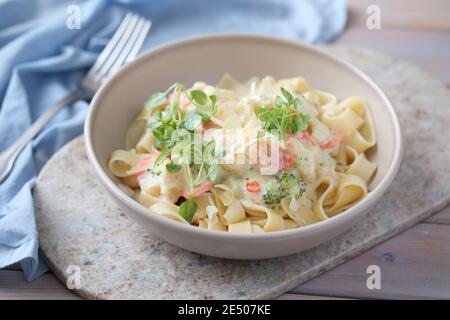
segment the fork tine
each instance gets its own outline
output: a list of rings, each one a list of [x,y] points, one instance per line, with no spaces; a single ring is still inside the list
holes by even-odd
[[[137,43],[140,37],[144,34],[144,38],[148,31],[147,26],[148,22],[145,18],[140,18],[133,31],[120,54],[117,58],[113,65],[105,72],[105,78],[109,74],[113,74],[122,66],[132,52],[135,56],[143,43]],[[135,49],[137,46],[137,50]]]
[[[96,71],[95,78],[102,78],[106,75],[108,71],[117,59],[129,40],[132,35],[138,21],[139,21],[139,17],[136,15],[132,15],[132,16],[126,27],[126,28],[114,49],[112,50],[103,64],[100,69]]]
[[[130,20],[133,15],[129,12],[122,21],[118,28],[109,41],[105,47],[99,55],[96,61],[89,71],[87,75],[93,75],[93,73],[97,71],[103,64],[106,60],[112,51],[116,46],[123,34],[125,32]]]
[[[145,20],[144,26],[143,27],[133,47],[130,51],[125,61],[125,63],[127,63],[133,59],[138,53],[150,29],[152,24],[150,20]]]

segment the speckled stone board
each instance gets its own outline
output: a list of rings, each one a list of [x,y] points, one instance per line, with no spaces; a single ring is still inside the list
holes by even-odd
[[[62,282],[66,283],[68,275],[80,270],[79,287],[75,290],[80,296],[91,299],[243,299],[272,298],[333,267],[420,221],[450,202],[450,92],[440,83],[409,64],[383,55],[367,51],[344,48],[332,48],[335,53],[358,66],[375,79],[392,100],[400,119],[405,142],[404,158],[400,171],[391,188],[369,214],[346,233],[337,238],[311,250],[291,256],[261,261],[236,261],[213,258],[191,253],[157,240],[118,209],[95,177],[84,151],[83,140],[79,137],[60,150],[46,165],[38,178],[34,193],[41,250],[51,269]]]

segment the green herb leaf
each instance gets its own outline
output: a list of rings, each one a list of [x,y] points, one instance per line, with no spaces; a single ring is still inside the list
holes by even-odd
[[[258,117],[264,124],[264,128],[268,131],[277,131],[280,140],[284,145],[287,133],[295,134],[296,132],[305,130],[308,126],[308,121],[310,121],[311,117],[302,113],[301,110],[304,102],[282,87],[281,92],[283,97],[279,96],[275,97],[274,106],[266,107],[259,107],[258,112]]]
[[[153,129],[159,128],[162,124],[162,122],[156,119],[149,119],[149,121],[147,125],[148,128]]]
[[[163,150],[159,155],[155,161],[155,166],[157,165],[168,157],[171,153],[171,149],[167,148],[168,149]]]
[[[158,110],[148,119],[147,123],[147,127],[153,129],[160,127],[162,124],[162,119],[161,112],[162,111]]]
[[[287,101],[289,105],[291,105],[295,103],[295,99],[296,99],[291,93],[282,87],[281,90],[281,91],[283,95]]]
[[[152,95],[146,104],[146,108],[153,108],[164,103],[168,103],[168,95],[173,92],[171,103],[163,110],[156,110],[147,122],[147,127],[150,128],[152,133],[155,138],[154,146],[162,150],[155,162],[155,166],[159,164],[170,156],[170,161],[165,162],[165,168],[170,172],[178,172],[182,170],[186,180],[189,190],[194,190],[196,186],[209,179],[216,179],[218,168],[218,158],[215,153],[214,142],[204,147],[202,141],[196,141],[195,130],[202,125],[202,121],[208,121],[214,116],[217,110],[217,103],[218,99],[216,95],[206,95],[202,90],[192,90],[188,92],[182,84],[174,84],[163,93],[159,92]],[[180,214],[190,221],[197,208],[194,201],[187,199],[180,208]],[[180,109],[179,100],[180,94],[185,94],[195,108],[194,110],[188,112]]]
[[[208,97],[203,91],[199,90],[191,90],[190,92],[190,96],[193,101],[200,106],[202,106],[206,105],[208,101]]]
[[[214,160],[210,165],[208,172],[208,178],[212,181],[213,181],[217,178],[218,168],[218,164],[217,160]]]
[[[145,106],[147,109],[151,109],[156,106],[158,106],[167,102],[166,94],[162,92],[155,92],[149,99],[146,103]]]
[[[203,153],[204,153],[204,159],[206,160],[210,159],[207,157],[214,157],[215,153],[215,149],[216,145],[215,144],[215,140],[211,140],[205,145]],[[211,158],[210,158],[211,160],[213,159]]]
[[[194,164],[201,164],[203,161],[203,149],[202,142],[197,139],[195,142],[193,138],[193,142],[190,147],[191,153],[191,163]]]
[[[173,163],[174,162],[171,162],[167,164],[166,165],[167,172],[168,171],[172,173],[175,173],[180,171],[181,169],[181,165]]]
[[[215,95],[210,95],[209,97],[212,103],[212,105],[216,105],[217,101],[217,96]]]
[[[202,121],[206,121],[210,120],[211,116],[208,114],[201,114],[201,117]]]
[[[302,100],[298,99],[296,99],[296,102],[295,100],[294,105],[297,111],[300,112],[303,107],[304,103]]]
[[[283,104],[284,103],[282,98],[279,96],[278,95],[275,99],[275,104],[277,107],[281,107]]]
[[[184,120],[184,127],[188,130],[192,131],[196,129],[202,122],[202,118],[199,114],[194,111],[190,111],[192,112],[187,113]]]
[[[165,140],[164,139],[164,132],[160,130],[153,130],[152,133],[156,139],[155,144],[155,146],[157,146],[161,145],[161,141]]]
[[[187,222],[191,223],[192,219],[195,214],[197,210],[197,204],[190,198],[181,203],[181,204],[178,212],[180,216],[184,218]]]
[[[217,111],[217,96],[215,95],[210,95],[209,97],[211,101],[211,108],[210,112],[211,114],[215,114]]]

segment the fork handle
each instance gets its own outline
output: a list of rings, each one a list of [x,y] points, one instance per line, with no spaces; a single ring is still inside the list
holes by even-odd
[[[13,167],[15,160],[23,149],[39,132],[57,112],[61,110],[64,106],[82,98],[85,96],[84,91],[78,90],[58,101],[35,121],[30,128],[27,129],[19,138],[16,142],[0,153],[0,184],[8,176]]]

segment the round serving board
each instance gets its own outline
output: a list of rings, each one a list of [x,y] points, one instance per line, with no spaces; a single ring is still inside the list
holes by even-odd
[[[245,299],[274,297],[325,271],[425,218],[448,203],[450,198],[450,138],[450,92],[440,83],[409,64],[374,52],[345,48],[329,48],[337,55],[353,63],[371,76],[385,91],[392,101],[400,119],[405,145],[403,161],[400,171],[391,188],[369,214],[345,234],[316,248],[292,256],[260,261],[236,261],[213,258],[188,252],[154,238],[117,208],[105,190],[97,180],[85,154],[82,136],[75,139],[55,154],[42,170],[34,190],[36,213],[41,250],[51,269],[64,284],[69,281],[75,292],[83,297],[93,299]]]

